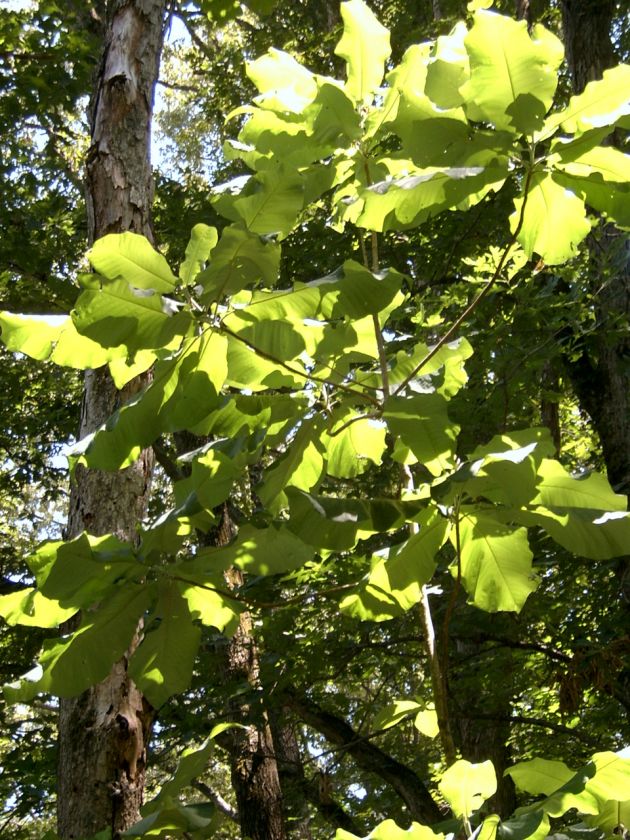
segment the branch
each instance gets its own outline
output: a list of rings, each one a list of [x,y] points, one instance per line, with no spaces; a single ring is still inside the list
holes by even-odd
[[[504,250],[494,273],[483,288],[437,343],[395,390],[393,395],[398,395],[431,360],[456,333],[460,327],[488,294],[500,276],[509,253],[515,243],[523,225],[528,193],[533,170],[531,168],[527,174],[524,191],[524,196],[519,219],[517,225]]]
[[[398,761],[366,739],[359,737],[354,729],[344,720],[326,711],[305,696],[291,690],[287,690],[286,697],[287,704],[300,716],[305,723],[321,733],[332,743],[340,747],[352,757],[359,767],[377,775],[391,785],[406,805],[412,818],[424,824],[430,824],[439,821],[443,816],[427,788],[412,769]]]
[[[301,784],[305,798],[313,804],[328,823],[335,828],[342,829],[358,836],[365,833],[363,828],[343,809],[341,805],[332,798],[331,794],[319,774],[308,780],[303,779]]]
[[[315,381],[341,390],[357,398],[366,400],[379,408],[379,402],[368,394],[361,392],[341,383],[336,383],[323,377],[294,368],[288,364],[263,350],[232,330],[223,322],[220,326],[220,331],[224,332],[242,343],[258,355],[282,367],[290,373],[307,381]],[[328,368],[332,371],[331,365],[327,365]]]
[[[238,811],[234,808],[218,793],[203,782],[197,780],[192,782],[192,786],[209,799],[217,808],[222,813],[234,822],[239,823],[239,818]]]
[[[166,447],[163,438],[158,438],[152,445],[153,452],[157,461],[171,481],[176,482],[181,480],[186,477],[175,461],[171,456]]]
[[[551,722],[541,718],[518,715],[508,715],[502,716],[488,713],[488,714],[478,713],[480,714],[468,713],[464,716],[454,716],[458,719],[465,720],[483,720],[505,722],[512,724],[520,724],[541,727],[570,737],[592,746],[601,746],[601,740],[592,738],[580,731],[563,725]]]

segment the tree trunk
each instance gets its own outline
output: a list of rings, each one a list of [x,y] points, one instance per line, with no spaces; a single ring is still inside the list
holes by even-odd
[[[574,92],[578,93],[582,91],[588,82],[602,78],[603,71],[616,63],[614,51],[610,36],[616,4],[615,0],[562,0],[562,21],[565,52],[571,74]]]
[[[530,0],[516,0],[515,7],[516,5],[515,11],[517,20],[526,20],[528,28],[530,31],[533,24],[532,12],[530,2]]]
[[[567,370],[581,405],[589,415],[600,438],[609,480],[616,492],[630,495],[630,368],[627,361],[630,354],[630,341],[626,329],[630,314],[630,260],[628,236],[611,225],[602,223],[591,235],[590,275],[599,328],[592,347],[587,348],[576,361],[567,362]],[[589,82],[600,78],[605,70],[616,63],[611,35],[616,4],[613,0],[562,0],[562,12],[564,41],[575,93],[580,93]],[[630,557],[619,560],[619,574],[626,601],[630,600]]]
[[[91,104],[92,140],[86,163],[88,226],[90,243],[107,233],[131,230],[153,239],[151,226],[152,182],[149,145],[154,92],[161,51],[166,0],[114,0],[109,5],[104,31],[104,50]],[[153,712],[127,674],[128,655],[115,665],[107,679],[77,697],[59,701],[58,833],[62,840],[91,837],[98,831],[110,828],[114,839],[138,819],[143,792],[147,742]],[[72,489],[67,534],[70,539],[84,530],[97,535],[111,533],[130,541],[136,540],[136,528],[146,511],[152,467],[151,452],[144,452],[131,468],[112,474],[78,468]],[[92,432],[109,417],[117,405],[146,383],[146,378],[134,381],[121,393],[117,392],[106,369],[86,372],[79,439]]]
[[[256,715],[239,693],[232,700],[232,720],[242,724],[243,728],[231,730],[227,742],[230,755],[232,785],[236,796],[241,833],[244,840],[286,840],[282,793],[272,734],[265,712]],[[226,669],[226,680],[228,684],[249,683],[254,689],[259,685],[259,661],[254,636],[251,615],[246,612],[240,615],[239,627],[227,646]],[[232,569],[225,574],[232,589],[243,583],[242,571]]]

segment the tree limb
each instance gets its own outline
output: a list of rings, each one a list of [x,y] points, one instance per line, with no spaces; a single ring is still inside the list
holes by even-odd
[[[427,788],[412,769],[398,761],[364,738],[359,737],[356,732],[347,722],[323,709],[304,695],[288,690],[286,698],[288,704],[302,719],[305,723],[321,733],[332,743],[342,747],[355,761],[361,768],[377,775],[391,785],[406,805],[412,818],[424,824],[429,824],[439,821],[443,816]]]

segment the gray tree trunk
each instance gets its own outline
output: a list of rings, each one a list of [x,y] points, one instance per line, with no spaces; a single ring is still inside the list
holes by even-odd
[[[92,140],[86,163],[86,177],[89,242],[109,233],[132,230],[152,240],[151,209],[153,195],[150,156],[151,117],[162,43],[166,0],[111,0],[104,25],[104,51],[91,104]],[[58,832],[62,840],[87,838],[109,827],[114,839],[138,819],[143,793],[147,742],[153,712],[127,674],[127,656],[115,665],[107,679],[77,697],[59,701]],[[85,530],[93,534],[114,533],[124,540],[135,541],[137,525],[146,512],[152,467],[151,453],[145,451],[131,468],[112,474],[78,468],[71,495],[68,529],[69,539]],[[79,435],[80,439],[100,426],[118,405],[146,383],[146,378],[131,383],[122,394],[117,392],[106,369],[86,373]]]

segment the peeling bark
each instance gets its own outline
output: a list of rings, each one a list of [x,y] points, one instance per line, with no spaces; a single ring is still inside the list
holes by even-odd
[[[130,230],[153,239],[150,216],[153,195],[149,148],[153,96],[162,44],[165,0],[113,0],[108,8],[103,56],[91,105],[92,142],[86,160],[86,181],[89,242],[109,233]],[[153,712],[127,673],[127,661],[138,640],[134,640],[126,656],[114,666],[107,679],[75,698],[61,699],[59,717],[58,830],[61,840],[83,839],[109,827],[114,839],[138,819],[143,793],[147,743]],[[122,539],[135,541],[137,525],[146,512],[152,467],[152,453],[146,450],[132,467],[114,474],[77,468],[71,494],[67,535],[70,539],[85,530],[97,535],[113,532]],[[79,437],[83,438],[101,425],[121,403],[146,384],[146,377],[129,384],[123,392],[118,392],[105,369],[86,372]]]

